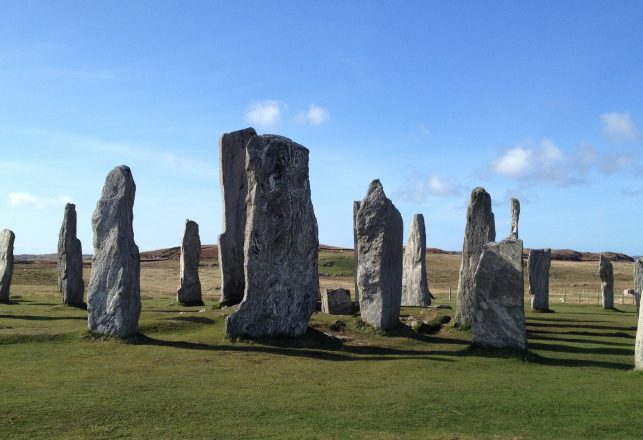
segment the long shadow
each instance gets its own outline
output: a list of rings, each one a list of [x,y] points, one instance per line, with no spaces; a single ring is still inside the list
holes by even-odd
[[[77,317],[75,316],[61,317],[43,316],[29,315],[0,315],[0,319],[12,319],[25,320],[38,321],[61,320],[87,320],[87,317]]]
[[[634,348],[632,345],[631,349],[602,347],[594,348],[584,348],[558,344],[530,343],[529,348],[531,349],[555,352],[571,353],[595,355],[615,355],[634,356]]]
[[[636,331],[636,327],[623,327],[609,326],[587,325],[578,325],[574,324],[570,325],[564,324],[549,324],[541,323],[527,322],[527,327],[557,328],[566,328],[564,329],[573,328],[578,328],[594,330],[605,330],[628,331]]]
[[[556,333],[538,332],[529,332],[528,337],[529,341],[536,340],[554,341],[563,343],[567,342],[572,343],[589,343],[601,345],[618,346],[628,347],[632,344],[599,341],[591,339],[564,338],[558,338],[549,335],[556,335]]]
[[[581,336],[594,337],[611,337],[633,339],[636,337],[628,333],[622,332],[603,333],[593,332],[576,331],[560,332],[550,332],[542,330],[537,330],[531,329],[526,333],[531,334],[535,334],[564,335]]]
[[[632,370],[633,365],[615,362],[597,361],[591,360],[569,359],[550,358],[537,353],[530,352],[528,358],[529,362],[538,364],[547,365],[578,368],[579,367],[590,367],[605,368],[621,370]]]

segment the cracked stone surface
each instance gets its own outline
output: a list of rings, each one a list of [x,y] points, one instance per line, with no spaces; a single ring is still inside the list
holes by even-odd
[[[65,207],[63,220],[59,235],[57,254],[58,284],[62,297],[63,304],[78,307],[84,307],[84,292],[83,271],[82,248],[81,242],[77,237],[77,215],[74,203],[67,203]]]

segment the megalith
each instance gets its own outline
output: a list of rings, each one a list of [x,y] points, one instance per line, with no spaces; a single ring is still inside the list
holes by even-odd
[[[634,263],[634,286],[637,294],[638,323],[635,344],[635,369],[643,372],[643,314],[640,309],[640,298],[643,291],[643,257],[639,257]]]
[[[357,215],[362,201],[353,201],[353,227],[354,249],[354,271],[353,275],[354,279],[354,284],[355,300],[359,305],[360,297],[357,282],[358,255],[357,248]]]
[[[196,305],[203,305],[201,285],[199,275],[199,267],[201,251],[201,243],[199,233],[199,225],[194,221],[190,220],[186,220],[184,234],[181,247],[180,262],[180,283],[177,292],[177,301],[181,304],[189,306]]]
[[[13,264],[14,260],[13,253],[15,235],[11,230],[5,229],[0,232],[0,302],[5,303],[9,303],[10,289],[13,272]]]
[[[103,190],[92,217],[93,243],[94,250],[87,298],[88,324],[89,331],[98,334],[127,337],[138,332],[138,321],[141,309],[140,294],[140,261],[139,250],[134,240],[133,223],[133,209],[136,187],[129,167],[122,165],[113,169],[107,176]]]
[[[528,270],[529,292],[531,299],[531,309],[537,311],[549,311],[549,275],[551,263],[551,249],[530,249],[528,259]]]
[[[511,198],[511,212],[512,216],[511,225],[511,229],[509,239],[518,239],[519,237],[518,229],[519,229],[520,204],[519,200],[515,198]]]
[[[327,290],[321,294],[321,309],[323,313],[335,315],[347,315],[352,313],[352,303],[349,290],[341,288],[336,289],[325,289]]]
[[[82,248],[81,242],[77,237],[77,216],[75,205],[71,203],[67,203],[65,207],[63,220],[59,234],[57,253],[58,284],[62,297],[62,303],[70,306],[79,307],[84,307],[84,292],[83,271]]]
[[[403,258],[402,293],[402,306],[429,306],[431,303],[431,295],[429,290],[426,269],[426,235],[424,218],[422,214],[415,214],[412,219],[407,245],[404,251]]]
[[[362,200],[357,219],[358,260],[357,281],[360,294],[360,301],[361,319],[372,326],[386,330],[398,326],[401,301],[402,279],[402,254],[403,224],[401,215],[390,200],[386,196],[379,180],[374,180],[369,186],[366,197]]]
[[[613,268],[612,263],[601,254],[599,262],[599,276],[601,280],[602,308],[607,309],[614,309],[614,281]]]
[[[634,263],[634,268],[633,272],[635,296],[637,314],[638,312],[640,316],[640,300],[643,293],[643,257],[639,257]]]
[[[246,198],[248,191],[248,179],[246,171],[246,147],[251,137],[257,134],[253,127],[241,130],[223,134],[220,140],[220,149],[219,170],[223,212],[223,232],[218,238],[219,265],[221,274],[221,293],[220,304],[226,306],[238,304],[243,299],[245,286],[244,263],[244,237],[247,213],[246,204]]]
[[[462,259],[459,273],[458,290],[456,306],[455,325],[460,326],[470,326],[473,306],[473,288],[475,272],[485,244],[495,241],[495,222],[490,195],[481,187],[477,187],[472,191],[467,209],[467,215],[462,255]]]
[[[523,244],[521,240],[506,239],[500,242],[494,242],[486,244],[475,273],[474,282],[474,304],[472,318],[472,333],[474,346],[490,348],[508,348],[522,350],[527,350],[527,340],[524,309],[524,294],[522,256]]]
[[[309,177],[309,150],[287,138],[275,135],[258,135],[252,137],[247,145],[246,171],[248,178],[247,217],[245,229],[244,253],[245,259],[245,293],[235,312],[226,318],[225,324],[226,336],[233,337],[300,336],[306,332],[309,320],[320,297],[317,261],[318,255],[318,227],[312,204]]]

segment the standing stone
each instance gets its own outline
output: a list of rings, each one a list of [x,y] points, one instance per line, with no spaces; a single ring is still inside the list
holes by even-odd
[[[602,304],[604,309],[614,309],[614,292],[613,294],[614,286],[613,266],[611,262],[601,254],[599,262],[599,274],[601,281]]]
[[[477,346],[491,348],[509,348],[521,350],[527,350],[527,339],[524,310],[524,288],[522,258],[523,244],[521,240],[508,239],[498,243],[489,243],[485,246],[475,274],[474,285],[474,305],[472,319],[472,327],[473,343]]]
[[[321,309],[323,313],[335,315],[348,315],[352,313],[352,304],[349,290],[341,288],[337,289],[326,289],[321,298]]]
[[[639,257],[634,263],[634,285],[636,304],[636,310],[640,315],[640,303],[641,295],[643,292],[643,257]]]
[[[138,321],[141,309],[140,294],[140,263],[139,250],[134,240],[133,223],[133,209],[136,187],[130,168],[123,165],[113,169],[107,176],[101,197],[97,203],[92,219],[94,253],[92,259],[92,267],[87,296],[88,318],[88,327],[90,332],[106,335],[125,337],[138,333]]]
[[[643,291],[643,256],[634,262],[634,286],[637,294],[637,301],[638,323],[637,329],[635,347],[635,370],[643,371],[643,314],[640,309],[640,298]]]
[[[9,303],[10,285],[11,285],[13,270],[13,251],[15,235],[11,230],[5,229],[0,232],[0,302],[5,303]]]
[[[177,293],[177,301],[184,305],[203,305],[201,285],[199,275],[199,266],[201,251],[201,244],[199,234],[199,227],[197,223],[191,220],[186,220],[185,230],[181,247],[180,264],[180,284]]]
[[[300,336],[306,332],[309,320],[320,297],[317,261],[319,244],[317,222],[312,205],[309,178],[309,150],[285,137],[273,135],[258,135],[251,138],[247,146],[246,170],[248,178],[247,216],[244,247],[245,265],[245,294],[235,313],[227,317],[225,325],[227,337]]]
[[[361,297],[360,296],[357,281],[358,256],[357,247],[357,215],[362,201],[353,201],[353,226],[354,248],[354,282],[355,300],[358,305]]]
[[[240,303],[243,298],[245,286],[244,263],[244,233],[246,222],[246,198],[248,191],[248,180],[246,170],[246,147],[250,138],[257,134],[253,128],[248,128],[241,130],[223,134],[220,140],[220,185],[222,193],[223,217],[223,232],[218,239],[219,264],[222,284],[220,304],[226,306],[234,305]]]
[[[57,254],[58,284],[62,297],[63,304],[78,307],[84,307],[83,299],[84,295],[82,249],[81,241],[77,238],[77,216],[74,204],[67,203],[64,212],[64,216],[59,235]]]
[[[421,306],[423,307],[431,305],[431,295],[428,286],[426,270],[426,236],[424,218],[422,214],[415,214],[412,219],[408,242],[404,251],[403,260],[402,297],[402,306]]]
[[[519,200],[515,198],[511,198],[511,210],[512,216],[511,229],[509,239],[518,239],[519,237],[518,231],[519,227],[520,205]]]
[[[528,262],[529,293],[531,296],[531,309],[538,311],[549,311],[549,275],[551,263],[551,249],[533,249],[529,251]]]
[[[386,330],[398,326],[401,301],[402,277],[402,254],[403,224],[401,215],[390,200],[386,196],[379,180],[374,180],[369,186],[367,194],[361,203],[357,219],[358,247],[358,262],[357,279],[360,296],[361,319],[372,326]]]
[[[467,211],[467,221],[465,231],[462,255],[462,260],[459,275],[455,322],[456,326],[470,326],[472,317],[474,275],[485,244],[495,241],[495,221],[491,203],[491,198],[484,188],[478,187],[472,191]]]

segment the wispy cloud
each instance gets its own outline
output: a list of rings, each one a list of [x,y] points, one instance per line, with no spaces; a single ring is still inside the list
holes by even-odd
[[[423,175],[419,173],[414,173],[409,176],[400,188],[393,193],[395,197],[407,202],[418,203],[422,203],[426,201],[428,196],[447,197],[460,195],[462,192],[462,186],[447,178],[442,177],[434,173],[427,175]]]
[[[306,124],[318,126],[328,121],[330,116],[328,110],[322,107],[312,104],[311,104],[306,111],[299,113],[295,118],[296,122],[302,124]]]
[[[628,112],[610,112],[609,113],[605,113],[600,116],[603,134],[608,140],[616,142],[622,142],[636,140],[639,136],[639,132]]]
[[[284,108],[284,105],[277,101],[271,100],[265,100],[263,101],[251,103],[245,116],[247,122],[260,127],[272,127],[276,125],[280,122]]]
[[[9,195],[9,201],[10,205],[15,207],[20,206],[27,206],[38,209],[70,203],[74,203],[73,199],[69,196],[63,195],[55,197],[41,197],[25,192],[11,192]]]

